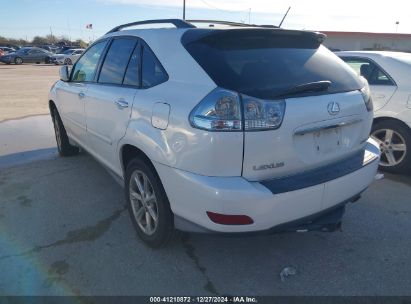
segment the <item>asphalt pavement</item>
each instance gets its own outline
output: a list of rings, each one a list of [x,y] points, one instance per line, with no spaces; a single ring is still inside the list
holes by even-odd
[[[137,238],[125,207],[123,190],[95,160],[85,153],[69,158],[62,158],[57,155],[50,116],[35,116],[30,118],[0,122],[0,295],[372,295],[411,295],[411,176],[385,175],[384,179],[375,181],[358,202],[348,205],[341,231],[332,233],[292,233],[267,236],[241,237],[224,237],[212,235],[177,234],[166,248],[155,250],[148,248]],[[280,280],[280,272],[286,267],[296,268],[296,274]]]

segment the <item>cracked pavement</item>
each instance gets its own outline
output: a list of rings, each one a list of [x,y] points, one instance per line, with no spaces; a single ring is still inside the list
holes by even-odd
[[[57,156],[49,116],[38,116],[24,119],[0,123],[0,272],[0,295],[411,295],[411,219],[411,177],[387,175],[385,179],[375,182],[357,203],[348,205],[341,232],[329,233],[287,234],[247,237],[227,237],[178,233],[166,248],[155,250],[146,247],[137,237],[125,208],[123,190],[99,164],[84,152],[74,158],[61,158]],[[298,273],[281,282],[279,274],[287,266],[294,266]]]

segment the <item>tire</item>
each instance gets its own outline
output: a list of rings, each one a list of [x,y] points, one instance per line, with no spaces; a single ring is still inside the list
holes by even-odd
[[[171,238],[174,232],[173,214],[166,194],[162,184],[153,166],[147,160],[136,158],[129,163],[126,170],[125,191],[126,199],[128,206],[130,217],[139,237],[149,246],[153,248],[158,248],[166,245]],[[136,179],[140,180],[140,186],[137,185]],[[147,196],[152,197],[148,202]],[[140,198],[144,197],[144,201]],[[146,177],[146,182],[143,181]]]
[[[56,140],[59,153],[62,157],[66,157],[73,156],[79,153],[79,148],[70,144],[69,141],[67,134],[61,119],[56,108],[52,108],[51,113],[53,123],[54,127]]]
[[[404,173],[410,169],[411,165],[411,129],[399,121],[393,120],[383,120],[373,124],[371,135],[372,138],[377,141],[380,146],[381,152],[380,169],[387,172],[396,173]]]
[[[14,59],[14,63],[17,65],[19,65],[23,64],[23,59],[21,57],[17,57]]]
[[[65,59],[65,60],[64,64],[67,65],[72,65],[72,62],[70,58],[69,58]]]

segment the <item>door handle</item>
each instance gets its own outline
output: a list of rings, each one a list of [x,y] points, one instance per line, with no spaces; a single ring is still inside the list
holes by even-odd
[[[85,97],[85,93],[81,92],[79,93],[78,94],[79,98],[82,99]]]
[[[129,107],[129,103],[123,99],[120,99],[114,102],[117,105],[118,109],[122,109],[121,110]]]

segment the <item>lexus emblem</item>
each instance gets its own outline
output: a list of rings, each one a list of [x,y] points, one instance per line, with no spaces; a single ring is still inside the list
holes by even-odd
[[[327,108],[330,115],[335,115],[339,113],[340,111],[340,107],[338,103],[336,102],[331,102],[329,103]]]

